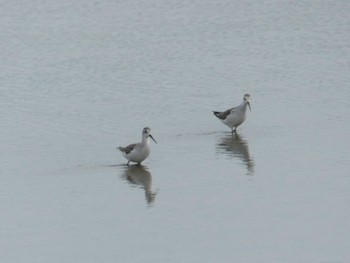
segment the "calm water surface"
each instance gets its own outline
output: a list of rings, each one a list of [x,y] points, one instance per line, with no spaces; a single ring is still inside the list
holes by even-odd
[[[133,1],[122,2],[64,1],[48,3],[40,1],[9,1],[0,8],[1,33],[0,107],[1,115],[0,254],[0,262],[335,262],[349,262],[350,224],[350,172],[350,74],[350,3],[343,1],[311,1],[299,3],[272,0],[251,2],[237,1]],[[151,143],[152,153],[141,167],[125,165],[126,161],[114,147],[141,141],[141,129],[150,126],[158,144]],[[225,110],[240,103],[245,93],[253,95],[252,111],[247,113],[247,119],[235,135],[212,114],[211,110]]]

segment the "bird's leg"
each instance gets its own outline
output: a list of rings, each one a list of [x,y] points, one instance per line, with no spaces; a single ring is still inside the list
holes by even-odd
[[[235,132],[236,134],[236,126],[234,130],[232,126],[231,131],[232,129],[232,136]]]

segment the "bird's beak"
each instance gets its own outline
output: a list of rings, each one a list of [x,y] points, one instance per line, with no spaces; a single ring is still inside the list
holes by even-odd
[[[157,144],[156,140],[155,140],[151,134],[149,134],[149,137]]]
[[[251,109],[250,102],[247,103],[250,110],[251,112]]]

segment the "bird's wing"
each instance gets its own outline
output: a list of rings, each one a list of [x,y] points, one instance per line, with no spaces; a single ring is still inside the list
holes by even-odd
[[[119,150],[127,154],[128,154],[134,149],[137,144],[131,144],[125,147],[118,147]]]
[[[214,115],[220,119],[223,120],[225,120],[228,115],[236,108],[234,107],[232,108],[231,108],[223,112],[213,111]]]

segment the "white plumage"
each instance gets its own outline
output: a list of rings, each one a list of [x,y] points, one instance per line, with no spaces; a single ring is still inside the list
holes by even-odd
[[[246,111],[248,106],[250,110],[250,105],[251,97],[249,94],[245,94],[243,100],[243,101],[239,106],[231,108],[225,111],[221,112],[215,111],[213,112],[215,116],[221,120],[224,124],[231,128],[232,132],[236,132],[237,127],[239,126],[245,121],[246,117]]]
[[[151,133],[151,129],[147,127],[145,127],[142,132],[142,141],[139,143],[131,144],[125,147],[117,147],[122,153],[122,154],[128,161],[127,165],[129,165],[129,162],[135,162],[139,164],[149,156],[150,152],[150,142],[149,138],[150,138],[156,143],[155,139],[152,137]]]

